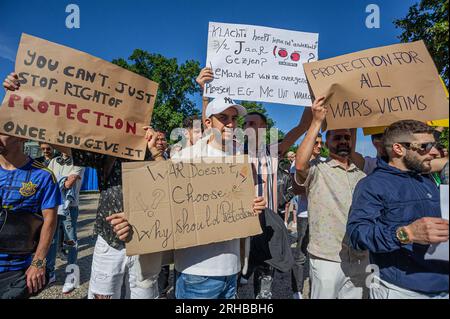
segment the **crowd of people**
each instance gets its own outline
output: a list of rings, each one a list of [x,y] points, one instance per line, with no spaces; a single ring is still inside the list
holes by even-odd
[[[435,128],[414,120],[404,120],[393,123],[381,134],[372,135],[372,141],[378,155],[374,158],[356,153],[356,129],[327,130],[323,138],[321,131],[328,111],[324,97],[316,97],[311,108],[306,108],[297,125],[280,141],[267,145],[265,132],[269,122],[263,113],[250,112],[229,98],[203,98],[202,117],[190,117],[183,120],[184,144],[168,145],[168,133],[144,126],[148,161],[183,160],[206,157],[224,157],[246,154],[251,162],[255,183],[253,211],[258,217],[262,231],[260,235],[165,252],[131,256],[126,255],[125,243],[134,235],[124,212],[122,188],[122,163],[128,160],[82,150],[41,143],[42,157],[33,159],[24,153],[24,139],[0,134],[0,299],[25,298],[36,295],[55,280],[55,260],[65,254],[68,264],[77,264],[77,226],[80,192],[85,167],[95,167],[98,179],[99,199],[94,229],[97,237],[93,255],[88,295],[90,299],[138,298],[143,299],[164,298],[170,286],[170,263],[174,264],[174,288],[176,299],[236,299],[240,283],[246,283],[253,274],[254,298],[271,300],[276,271],[291,273],[293,299],[305,298],[305,279],[310,276],[310,299],[350,298],[354,299],[427,298],[448,298],[448,261],[424,258],[430,246],[448,241],[449,232],[448,221],[441,216],[439,185],[448,183],[448,155],[439,142]],[[243,130],[253,132],[251,141],[237,142],[232,131],[238,127],[238,117],[244,118]],[[20,83],[16,74],[11,72],[2,84],[9,91],[20,90]],[[213,71],[205,67],[196,79],[200,87],[213,80]],[[292,249],[289,230],[290,210],[296,235],[296,243]],[[77,286],[67,278],[62,289],[64,293],[71,293]],[[371,281],[367,280],[370,275],[374,264],[378,270]],[[293,144],[304,136],[296,152],[292,151]],[[127,294],[122,294],[123,284]]]

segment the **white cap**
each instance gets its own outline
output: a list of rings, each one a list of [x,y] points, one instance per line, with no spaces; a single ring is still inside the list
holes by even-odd
[[[231,107],[235,108],[240,116],[245,116],[247,113],[246,109],[242,106],[234,102],[231,98],[227,97],[218,97],[220,98],[215,98],[215,99],[208,103],[205,113],[206,118],[208,118],[212,116],[213,115],[221,113],[227,109]]]

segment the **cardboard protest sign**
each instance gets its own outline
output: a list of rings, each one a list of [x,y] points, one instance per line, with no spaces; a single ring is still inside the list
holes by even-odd
[[[22,35],[16,59],[15,71],[18,75],[21,86],[19,90],[12,92],[8,91],[0,108],[0,132],[29,139],[126,158],[138,160],[144,159],[146,149],[145,132],[141,127],[149,125],[157,92],[158,84],[127,70],[80,51],[25,34]]]
[[[376,127],[371,127],[363,128],[363,133],[365,136],[370,135],[380,134],[383,133],[387,126],[378,126]],[[427,125],[435,127],[449,127],[449,119],[447,118],[448,119],[435,120],[431,121],[427,121]],[[449,97],[449,93],[447,88],[442,78],[443,77],[440,77],[440,81],[442,85],[442,86],[448,101]]]
[[[184,248],[250,236],[261,233],[258,216],[253,214],[252,208],[255,192],[251,166],[245,160],[223,163],[223,157],[216,160],[206,162],[177,162],[173,161],[141,162],[123,163],[123,184],[124,206],[127,217],[133,229],[132,240],[126,244],[127,255],[142,254]]]
[[[410,43],[399,44],[372,49],[362,51],[316,62],[304,64],[305,73],[315,96],[327,96],[326,103],[329,110],[327,117],[327,129],[366,127],[389,125],[396,121],[406,119],[413,119],[425,121],[443,119],[448,118],[448,101],[439,79],[439,75],[431,57],[422,41]]]
[[[230,97],[234,99],[278,103],[305,106],[311,106],[311,98],[302,64],[308,62],[317,60],[318,54],[318,34],[247,25],[209,22],[207,58],[206,66],[212,67],[214,74],[214,80],[205,85],[204,95],[208,97]]]
[[[363,128],[363,133],[365,136],[379,134],[384,133],[384,132],[387,127],[388,126],[380,126],[376,127],[373,127]],[[427,125],[434,127],[449,127],[449,119],[441,119],[443,120],[426,121]]]

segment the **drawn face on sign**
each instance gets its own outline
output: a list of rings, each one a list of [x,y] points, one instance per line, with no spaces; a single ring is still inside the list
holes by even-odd
[[[299,62],[301,57],[300,52],[296,51],[290,52],[287,51],[287,49],[281,47],[275,46],[273,50],[273,54],[276,59],[281,59],[284,61],[280,61],[279,64],[284,65],[295,66],[299,65],[295,62]]]

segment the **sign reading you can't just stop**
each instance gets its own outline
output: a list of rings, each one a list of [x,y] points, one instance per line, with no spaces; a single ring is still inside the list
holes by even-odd
[[[113,64],[77,50],[22,33],[16,60],[15,71],[18,75],[21,86],[19,90],[13,92],[8,91],[1,106],[0,119],[0,132],[29,139],[131,159],[140,160],[144,159],[147,143],[144,138],[145,132],[142,127],[149,125],[158,87],[158,84]]]

